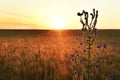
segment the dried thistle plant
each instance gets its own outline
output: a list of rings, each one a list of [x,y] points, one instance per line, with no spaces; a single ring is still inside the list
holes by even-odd
[[[71,58],[71,64],[73,80],[100,80],[98,79],[105,80],[106,78],[106,71],[105,71],[107,67],[106,62],[107,61],[106,58],[106,53],[107,53],[105,49],[107,48],[108,44],[106,41],[104,44],[100,44],[95,46],[93,43],[95,42],[95,38],[97,31],[96,25],[97,23],[98,14],[98,10],[93,9],[93,13],[88,14],[88,11],[87,13],[84,9],[82,13],[78,12],[77,15],[80,16],[80,21],[82,24],[83,40],[83,41],[79,43],[78,49],[74,52],[70,54]],[[91,20],[89,23],[89,14],[91,16]],[[79,37],[77,37],[76,40],[79,41]],[[111,78],[110,80],[115,80]]]
[[[89,20],[89,16],[88,11],[87,13],[84,9],[81,14],[79,11],[77,14],[79,17],[80,15],[80,21],[82,24],[82,30],[84,38],[84,40],[83,41],[87,48],[82,51],[84,52],[82,52],[78,50],[74,52],[76,53],[71,54],[72,70],[73,70],[72,74],[73,72],[73,80],[93,80],[92,76],[97,73],[99,73],[98,70],[99,64],[100,66],[99,61],[100,57],[97,57],[99,56],[94,54],[95,55],[93,59],[93,53],[92,55],[90,54],[94,52],[92,50],[92,46],[94,42],[97,30],[96,27],[98,15],[98,10],[93,9],[93,13],[90,13],[91,19],[90,23]],[[104,49],[106,48],[107,44],[106,42],[103,46],[102,53],[104,53]],[[101,48],[101,45],[97,45],[96,48]],[[81,41],[80,45],[81,47],[83,43]],[[85,53],[86,54],[81,54],[81,53]],[[94,59],[95,57],[96,59],[95,61]]]
[[[87,59],[87,74],[88,72],[87,77],[88,75],[87,79],[90,80],[90,62],[91,54],[90,56],[91,51],[91,47],[94,41],[94,40],[96,33],[96,29],[97,31],[96,27],[98,15],[98,10],[93,9],[93,13],[90,13],[91,17],[91,21],[89,25],[88,19],[89,17],[88,12],[87,12],[83,10],[83,12],[81,13],[78,12],[77,15],[80,16],[80,21],[82,24],[83,25],[82,30],[85,35],[84,34],[84,38],[87,40],[85,40],[87,44],[87,55],[88,53],[87,57],[86,61]],[[84,22],[83,20],[81,16],[84,16]]]

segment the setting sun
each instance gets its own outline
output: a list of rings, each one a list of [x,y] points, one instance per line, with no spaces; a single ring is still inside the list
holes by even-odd
[[[62,19],[58,17],[54,18],[53,17],[53,21],[52,19],[50,25],[51,23],[51,27],[53,27],[55,29],[62,29],[64,27],[64,23],[63,19]]]
[[[43,29],[79,29],[83,26],[79,23],[80,18],[76,15],[79,11],[85,10],[91,13],[93,8],[97,9],[100,13],[98,14],[100,14],[97,26],[99,30],[100,29],[120,29],[119,23],[120,17],[120,9],[118,9],[119,7],[120,0],[91,0],[93,1],[89,0],[0,0],[0,29]]]

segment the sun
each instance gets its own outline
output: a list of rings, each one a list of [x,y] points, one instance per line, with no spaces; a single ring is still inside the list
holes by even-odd
[[[52,19],[51,22],[51,26],[55,29],[63,29],[64,25],[64,21],[62,20],[65,20],[59,17],[56,17]]]

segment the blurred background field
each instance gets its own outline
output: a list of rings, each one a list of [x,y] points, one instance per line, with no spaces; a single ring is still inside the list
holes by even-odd
[[[72,74],[70,68],[71,64],[70,63],[70,53],[72,53],[76,50],[78,46],[83,40],[82,34],[81,30],[0,30],[0,75],[0,80],[72,80]],[[105,42],[107,42],[108,43],[107,50],[106,49],[108,56],[106,56],[107,62],[106,61],[107,66],[106,70],[105,74],[101,74],[101,76],[104,75],[107,77],[111,76],[111,75],[115,77],[115,80],[119,80],[120,75],[119,70],[120,72],[120,53],[119,55],[120,49],[120,30],[98,30],[97,33],[95,40],[95,45],[97,44],[101,44]],[[77,38],[78,40],[75,39]]]

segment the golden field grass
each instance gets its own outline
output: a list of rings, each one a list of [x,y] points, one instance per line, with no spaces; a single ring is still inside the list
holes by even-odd
[[[82,36],[82,32],[78,30],[74,30],[56,31],[43,31],[45,30],[39,31],[25,31],[5,30],[1,30],[0,33],[0,80],[72,80],[72,78],[70,54],[76,51],[77,50],[82,51],[80,52],[84,51],[85,47],[84,45],[78,49],[80,42],[84,41],[83,40]],[[99,52],[98,56],[99,55],[101,50],[100,49],[96,49],[96,45],[99,44],[103,44],[104,42],[108,42],[108,45],[105,51],[106,51],[107,56],[104,58],[106,58],[106,62],[103,64],[107,64],[106,65],[104,69],[105,70],[104,74],[100,74],[103,80],[104,78],[105,80],[105,76],[108,77],[111,75],[114,75],[115,79],[115,80],[119,80],[120,75],[119,70],[120,72],[120,53],[119,55],[120,49],[119,50],[120,43],[120,39],[119,34],[120,36],[120,30],[99,30],[97,34],[94,45],[92,46],[93,52],[95,51]],[[75,39],[78,38],[78,40]],[[101,71],[103,70],[102,68]]]

